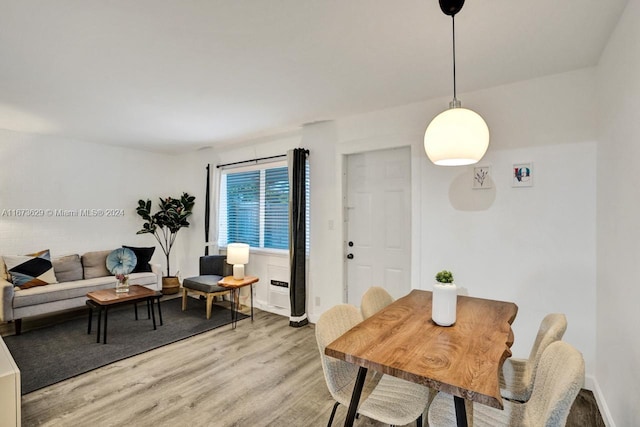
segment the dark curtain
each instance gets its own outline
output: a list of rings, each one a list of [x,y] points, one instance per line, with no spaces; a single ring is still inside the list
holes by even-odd
[[[300,327],[308,324],[306,309],[306,195],[305,187],[306,179],[306,158],[309,150],[298,148],[289,151],[287,155],[289,166],[289,190],[290,194],[289,213],[289,240],[290,262],[290,282],[289,286],[291,311],[290,320],[290,327]]]
[[[209,239],[210,215],[210,164],[208,164],[206,168],[206,184],[205,207],[204,227],[205,233],[205,251],[204,255],[207,256],[209,255],[209,245],[208,247]]]

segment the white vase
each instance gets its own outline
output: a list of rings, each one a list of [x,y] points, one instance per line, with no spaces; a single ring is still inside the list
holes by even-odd
[[[449,284],[445,283],[436,283],[433,288],[432,309],[432,320],[437,324],[441,326],[450,326],[454,324],[456,320],[457,292],[457,287],[454,283]]]

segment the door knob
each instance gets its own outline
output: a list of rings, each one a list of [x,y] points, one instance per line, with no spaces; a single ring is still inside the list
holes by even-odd
[[[348,260],[349,259],[353,259],[354,257],[354,255],[350,253],[350,254],[347,255]]]

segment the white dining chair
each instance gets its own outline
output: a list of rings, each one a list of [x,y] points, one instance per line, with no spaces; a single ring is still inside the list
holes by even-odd
[[[500,426],[513,427],[556,427],[565,425],[572,405],[578,393],[584,384],[585,368],[584,359],[580,352],[569,344],[562,341],[556,341],[548,346],[541,357],[537,367],[532,393],[530,399],[526,403],[503,400],[504,410],[477,403],[472,404],[472,427],[496,427]],[[428,417],[430,427],[456,426],[456,416],[452,396],[444,393],[439,393],[430,406]]]
[[[422,417],[430,401],[435,396],[435,392],[424,386],[387,375],[382,375],[369,393],[363,392],[357,414],[391,425],[405,425],[415,420],[418,427],[422,427]],[[363,320],[361,313],[354,305],[341,304],[330,309],[321,315],[316,325],[316,337],[321,357],[323,370],[327,386],[332,397],[336,400],[328,423],[328,427],[332,424],[337,408],[341,404],[348,408],[359,368],[357,365],[324,355],[326,346]]]
[[[366,319],[370,317],[394,301],[393,297],[382,287],[374,286],[368,289],[364,294],[362,298],[360,307],[363,318]]]
[[[505,398],[522,402],[526,402],[530,397],[532,392],[536,369],[538,363],[544,351],[551,343],[561,340],[567,328],[567,320],[565,315],[560,313],[553,313],[547,315],[542,321],[528,359],[510,358],[506,359],[503,365],[500,377],[500,381],[501,395]]]

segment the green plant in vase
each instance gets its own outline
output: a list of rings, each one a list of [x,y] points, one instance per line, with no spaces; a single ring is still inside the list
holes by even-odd
[[[445,270],[441,270],[443,271],[438,272],[435,277],[436,281],[440,283],[453,283],[453,274],[449,271]]]
[[[139,200],[136,211],[142,218],[145,222],[142,229],[137,232],[137,234],[153,234],[160,245],[166,257],[167,266],[166,277],[171,279],[170,268],[170,253],[178,233],[180,229],[189,227],[189,223],[187,219],[192,213],[195,197],[185,192],[178,198],[169,197],[160,199],[158,212],[151,213],[152,205],[150,200]]]
[[[437,282],[433,287],[432,302],[432,320],[437,324],[441,326],[450,326],[454,324],[456,319],[457,297],[457,288],[453,281],[453,275],[450,271],[442,270],[436,274],[435,278]]]

